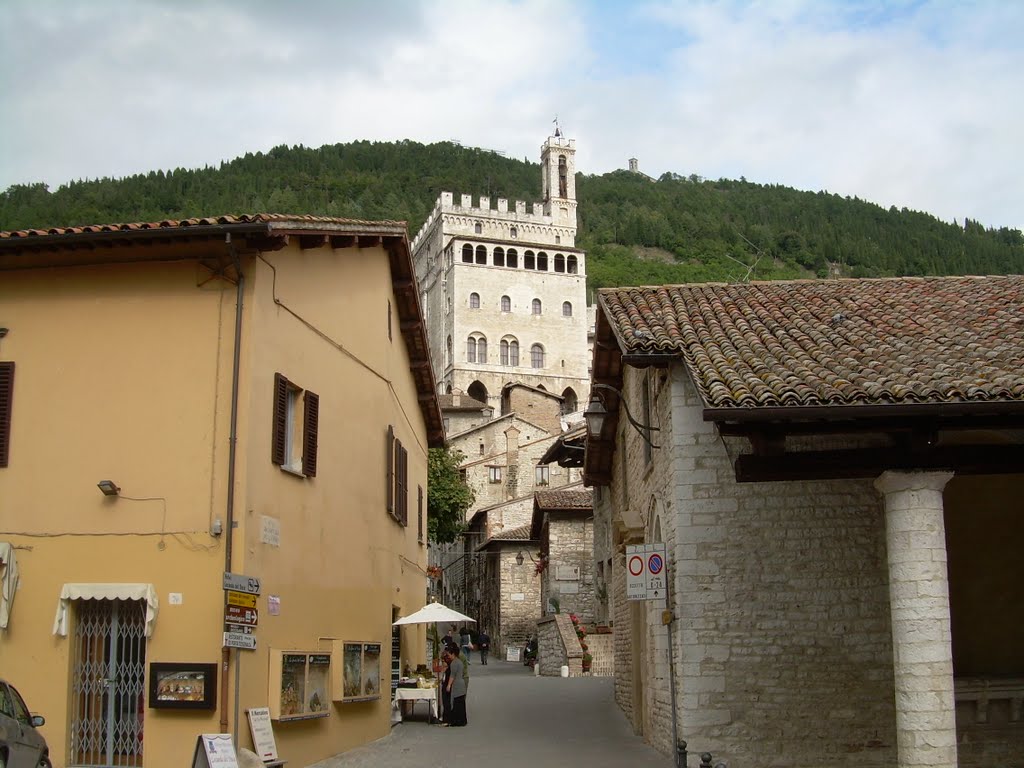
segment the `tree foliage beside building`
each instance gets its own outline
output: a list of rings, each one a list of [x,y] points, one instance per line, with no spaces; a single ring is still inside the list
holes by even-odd
[[[433,543],[452,543],[465,528],[465,513],[474,501],[474,494],[462,477],[460,467],[465,457],[462,452],[446,446],[442,448],[430,448],[428,456],[428,487],[427,496],[428,538]]]

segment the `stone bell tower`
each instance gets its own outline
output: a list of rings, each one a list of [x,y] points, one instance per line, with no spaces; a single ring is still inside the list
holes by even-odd
[[[560,226],[571,227],[574,231],[577,226],[577,208],[575,184],[575,140],[563,137],[560,130],[556,127],[555,135],[547,138],[541,149],[542,186],[544,214],[552,217],[554,223]]]

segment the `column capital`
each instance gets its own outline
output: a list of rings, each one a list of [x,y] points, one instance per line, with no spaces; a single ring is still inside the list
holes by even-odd
[[[955,473],[950,471],[916,472],[886,471],[874,480],[874,486],[881,493],[887,495],[891,493],[921,490],[942,491],[945,485],[953,478]]]

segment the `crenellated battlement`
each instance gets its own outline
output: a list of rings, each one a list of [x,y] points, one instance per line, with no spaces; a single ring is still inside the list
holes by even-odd
[[[531,225],[535,227],[550,227],[554,231],[565,232],[570,240],[569,245],[575,239],[575,226],[556,221],[551,206],[538,201],[532,202],[517,200],[511,202],[505,198],[496,198],[496,207],[491,207],[491,197],[481,195],[476,206],[472,195],[462,194],[457,203],[453,192],[441,192],[430,215],[412,241],[412,249],[415,253],[421,241],[433,227],[441,216],[449,214],[472,219],[478,216],[482,224],[486,220],[490,222],[503,222],[510,226],[519,225]],[[559,205],[575,207],[575,201],[562,201]]]

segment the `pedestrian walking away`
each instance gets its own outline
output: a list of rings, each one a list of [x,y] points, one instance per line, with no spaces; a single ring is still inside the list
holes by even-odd
[[[461,634],[461,658],[460,660],[467,664],[469,663],[469,656],[472,645],[471,636],[468,627],[463,627]]]
[[[480,633],[478,636],[478,646],[480,653],[481,665],[487,665],[490,639],[485,629],[481,629]]]

